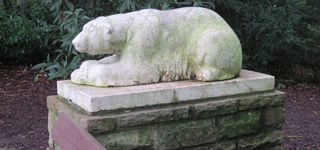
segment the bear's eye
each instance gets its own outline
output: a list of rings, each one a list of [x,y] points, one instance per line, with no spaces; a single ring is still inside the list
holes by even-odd
[[[108,29],[107,33],[110,34],[112,33],[112,30],[110,29]]]

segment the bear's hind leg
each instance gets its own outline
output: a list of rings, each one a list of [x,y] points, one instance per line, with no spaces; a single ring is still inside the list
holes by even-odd
[[[230,74],[220,69],[206,66],[201,66],[203,67],[200,67],[196,74],[196,78],[197,80],[206,81],[215,81],[228,79],[233,78],[236,76],[232,74]]]
[[[227,32],[223,32],[222,30],[213,29],[209,29],[204,31],[201,37],[198,41],[198,52],[196,56],[196,61],[199,67],[195,71],[197,81],[198,80],[207,81],[224,80],[233,78],[238,75],[241,68],[241,46],[236,37],[231,33]]]

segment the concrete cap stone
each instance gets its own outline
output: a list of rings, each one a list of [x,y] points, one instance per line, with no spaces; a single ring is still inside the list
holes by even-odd
[[[121,109],[129,109],[139,107],[152,106],[162,104],[167,104],[180,102],[193,101],[203,99],[227,96],[273,90],[275,80],[273,76],[246,70],[242,70],[237,78],[229,80],[212,82],[206,82],[191,80],[171,82],[162,82],[162,83],[122,87],[108,87],[104,88],[85,85],[79,85],[73,84],[70,80],[58,81],[57,85],[58,95],[69,100],[89,113]]]

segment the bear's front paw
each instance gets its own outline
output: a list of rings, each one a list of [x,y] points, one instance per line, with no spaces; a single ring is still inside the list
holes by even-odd
[[[71,80],[73,83],[80,84],[88,84],[89,80],[89,73],[94,74],[93,70],[94,71],[95,69],[93,68],[97,65],[102,64],[99,61],[95,60],[89,60],[84,62],[83,62],[80,67],[80,68],[73,71],[71,75]]]
[[[86,80],[85,75],[79,70],[81,69],[77,69],[73,71],[71,75],[71,80],[73,83],[80,84],[86,84]]]

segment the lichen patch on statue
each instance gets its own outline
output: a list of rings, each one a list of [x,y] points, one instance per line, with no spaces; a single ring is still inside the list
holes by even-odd
[[[176,9],[163,11],[152,9],[146,9],[130,13],[113,15],[105,17],[100,17],[87,23],[73,41],[76,50],[93,55],[102,54],[114,54],[100,60],[89,60],[82,63],[79,69],[76,69],[71,75],[72,82],[78,84],[86,84],[96,86],[123,86],[145,84],[167,81],[172,81],[193,79],[203,81],[213,81],[230,79],[235,77],[239,74],[242,64],[242,58],[241,45],[236,35],[223,18],[213,11],[208,9],[196,7],[187,7]]]

